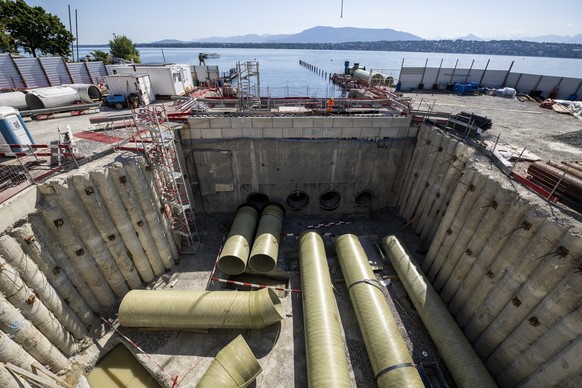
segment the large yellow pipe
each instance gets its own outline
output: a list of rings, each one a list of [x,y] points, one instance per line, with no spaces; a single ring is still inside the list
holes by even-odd
[[[243,273],[246,267],[250,252],[251,245],[254,237],[257,223],[258,212],[255,208],[249,205],[243,205],[238,210],[232,225],[227,239],[225,243],[218,261],[219,268],[225,273],[235,275]]]
[[[475,352],[440,298],[432,286],[423,275],[418,265],[412,261],[411,257],[395,236],[390,235],[383,240],[383,247],[429,333],[459,388],[483,388],[496,387],[495,383],[480,359]]]
[[[306,349],[308,386],[312,388],[322,387],[351,388],[347,359],[344,350],[344,344],[339,315],[332,287],[323,241],[319,234],[312,232],[303,233],[299,240],[300,269],[301,277]]]
[[[262,212],[254,243],[250,255],[248,264],[252,270],[258,273],[267,273],[271,272],[276,268],[277,264],[280,237],[281,233],[284,214],[284,210],[282,206],[277,204],[272,204],[265,207]]]
[[[146,327],[176,329],[216,328],[231,329],[260,329],[282,320],[285,316],[284,308],[280,300],[272,289],[266,288],[258,291],[191,291],[169,290],[131,290],[123,299],[119,308],[119,321],[121,325],[131,327]]]
[[[262,368],[255,357],[242,335],[239,335],[225,347],[218,352],[211,364],[196,386],[198,388],[229,388],[246,387],[252,383],[261,372]]]
[[[357,236],[350,234],[345,234],[336,239],[335,247],[356,316],[372,366],[378,386],[382,388],[389,387],[414,387],[423,388],[424,385],[397,324],[384,295],[368,261],[368,258]]]

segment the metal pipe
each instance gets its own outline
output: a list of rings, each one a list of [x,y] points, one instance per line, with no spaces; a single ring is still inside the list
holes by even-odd
[[[256,236],[250,255],[248,264],[253,271],[260,273],[267,273],[272,271],[276,268],[278,256],[279,242],[281,234],[284,215],[284,208],[278,204],[273,204],[265,207],[262,212]]]
[[[256,291],[191,291],[169,290],[132,290],[123,299],[119,308],[119,321],[123,326],[132,327],[145,327],[175,329],[208,329],[212,328],[235,329],[260,329],[282,320],[285,316],[284,308],[275,291],[269,288]]]
[[[382,244],[389,258],[422,320],[439,351],[457,385],[461,387],[496,387],[495,383],[485,367],[442,302],[434,289],[423,275],[421,270],[395,236],[390,235],[383,239]]]
[[[254,238],[257,221],[258,213],[256,209],[249,205],[242,205],[238,210],[226,241],[218,261],[219,268],[225,273],[235,275],[244,272],[250,253],[250,248]]]
[[[308,385],[310,388],[327,387],[352,387],[348,370],[348,364],[344,349],[344,343],[340,323],[340,318],[332,288],[327,259],[322,238],[317,232],[304,232],[299,239],[299,255],[304,319]]]
[[[549,160],[547,164],[560,170],[568,173],[577,177],[578,178],[582,179],[582,171],[565,163],[553,161]]]
[[[218,352],[211,364],[197,384],[196,388],[229,388],[246,387],[251,384],[262,371],[262,367],[258,362],[242,335],[238,335],[234,340]]]
[[[543,162],[533,162],[528,168],[527,172],[537,180],[550,187],[555,187],[554,190],[562,195],[566,195],[578,201],[582,201],[582,179],[561,170],[555,167],[548,165]]]
[[[348,233],[337,238],[335,244],[336,252],[355,313],[373,369],[378,387],[425,387],[417,370],[408,348],[402,336],[398,325],[387,303],[386,298],[368,262],[368,258],[357,236]]]

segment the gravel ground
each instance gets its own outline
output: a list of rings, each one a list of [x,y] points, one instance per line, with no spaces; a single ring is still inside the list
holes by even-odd
[[[461,96],[452,94],[406,93],[404,95],[413,99],[413,109],[428,110],[431,106],[433,111],[438,111],[457,114],[462,111],[488,117],[492,120],[492,128],[484,132],[481,138],[494,143],[499,135],[499,145],[505,144],[511,146],[520,151],[525,147],[538,156],[542,160],[582,160],[582,121],[573,115],[561,114],[539,107],[537,103],[532,101],[521,102],[517,99],[509,99],[487,95],[475,96]]]

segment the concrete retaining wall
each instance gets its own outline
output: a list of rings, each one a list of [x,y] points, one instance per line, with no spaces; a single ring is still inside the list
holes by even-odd
[[[576,269],[582,265],[582,242],[579,224],[519,186],[511,185],[507,178],[491,170],[489,162],[482,163],[475,159],[466,164],[471,151],[462,145],[450,145],[456,141],[436,131],[422,127],[398,202],[402,216],[425,238],[428,249],[422,268],[479,355],[484,359],[489,370],[501,386],[539,386],[540,382],[570,381],[579,374],[580,342],[582,325],[572,325],[582,304],[582,283]]]
[[[334,190],[341,196],[341,203],[333,212],[350,213],[369,210],[356,206],[356,196],[364,190],[371,190],[376,198],[371,206],[378,208],[393,204],[399,186],[404,177],[402,167],[410,157],[417,131],[417,126],[410,126],[410,119],[405,117],[214,117],[189,118],[190,128],[181,130],[182,144],[185,152],[189,177],[192,182],[196,208],[207,213],[234,211],[251,193],[260,192],[285,205],[288,211],[294,211],[286,201],[292,192],[301,191],[308,195],[309,203],[298,214],[311,214],[329,212],[320,206],[320,196],[327,191]]]
[[[173,266],[174,260],[178,259],[177,250],[167,236],[172,236],[167,223],[161,222],[159,196],[151,192],[155,186],[151,180],[153,175],[143,173],[137,167],[141,161],[134,154],[118,154],[108,156],[31,188],[32,194],[22,195],[22,206],[15,202],[10,205],[16,209],[23,209],[18,220],[4,231],[0,239],[0,285],[6,296],[0,309],[3,331],[7,334],[32,357],[43,364],[49,364],[55,372],[67,367],[66,357],[77,351],[96,315],[111,307],[131,289],[140,287]],[[11,362],[0,350],[0,362]],[[13,210],[7,214],[14,220],[17,213]],[[19,309],[27,320],[20,319]]]

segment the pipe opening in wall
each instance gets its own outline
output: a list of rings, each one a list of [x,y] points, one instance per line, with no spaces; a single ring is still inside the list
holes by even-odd
[[[355,202],[356,206],[361,207],[369,206],[374,200],[375,198],[374,192],[370,190],[366,189],[366,190],[361,191],[356,195]]]
[[[310,200],[309,196],[306,192],[301,190],[297,190],[290,193],[286,200],[289,207],[294,211],[299,211],[304,209],[308,205]]]
[[[251,205],[260,211],[268,204],[270,203],[269,197],[265,194],[261,192],[252,192],[254,193],[250,193],[247,197],[247,203]]]
[[[334,190],[327,190],[320,195],[319,199],[320,207],[325,210],[333,210],[339,207],[341,203],[341,195],[338,191]]]

